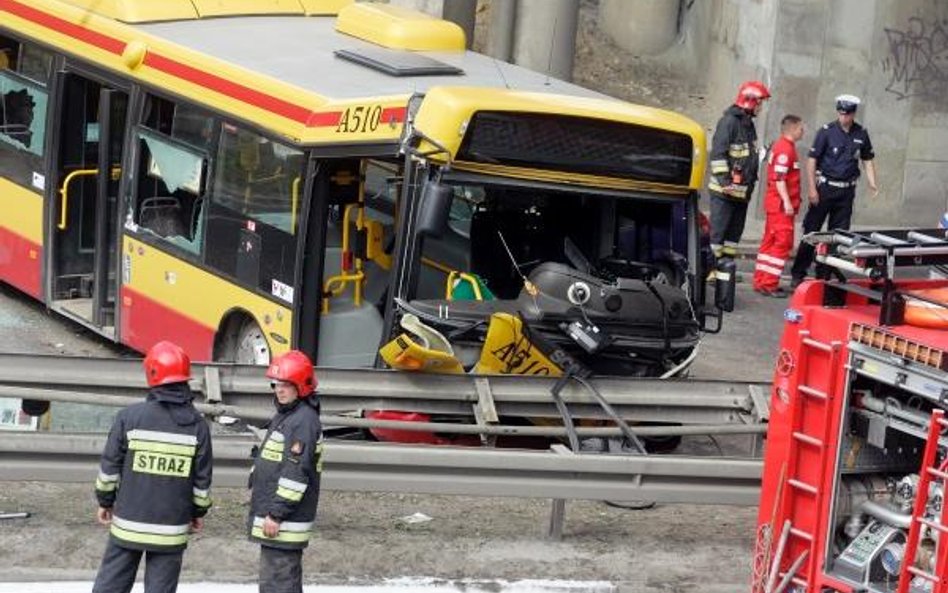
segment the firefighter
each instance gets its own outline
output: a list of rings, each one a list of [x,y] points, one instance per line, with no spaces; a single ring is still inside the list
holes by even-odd
[[[869,187],[874,197],[878,193],[873,149],[867,130],[855,121],[855,114],[861,101],[858,97],[851,95],[841,95],[836,98],[837,120],[824,125],[817,133],[807,159],[807,178],[809,206],[803,222],[803,234],[819,231],[828,218],[828,230],[848,230],[850,226],[856,185],[860,174],[860,160],[864,165]],[[791,269],[792,279],[791,288],[795,288],[803,281],[814,258],[814,247],[801,240]]]
[[[143,551],[146,559],[144,593],[173,593],[176,589],[189,532],[203,528],[203,518],[211,506],[212,446],[208,426],[192,404],[193,396],[187,383],[190,378],[190,360],[181,347],[163,340],[152,347],[143,361],[149,391],[145,401],[131,406],[119,412],[108,435],[95,488],[99,506],[97,517],[100,523],[110,526],[110,536],[92,593],[126,593],[132,589]]]
[[[249,538],[260,545],[259,593],[302,593],[302,575],[301,562],[303,549],[307,547],[318,504],[322,458],[321,428],[314,370],[310,359],[300,351],[289,351],[273,360],[267,371],[275,397],[276,414],[270,421],[262,446],[256,452],[250,483],[252,490],[248,524]]]
[[[779,286],[779,280],[794,243],[794,218],[799,209],[801,200],[800,185],[800,168],[797,156],[796,144],[804,135],[804,124],[799,116],[788,114],[781,119],[781,136],[771,147],[767,169],[767,186],[764,202],[766,218],[764,231],[756,263],[753,284],[754,291],[766,296],[782,298],[790,294]]]
[[[711,205],[711,247],[717,259],[733,259],[744,228],[748,201],[751,196],[758,177],[759,164],[756,127],[753,120],[761,110],[764,101],[771,97],[768,87],[759,81],[747,81],[740,85],[734,104],[727,109],[719,120],[713,137],[710,158],[711,176],[708,187]]]

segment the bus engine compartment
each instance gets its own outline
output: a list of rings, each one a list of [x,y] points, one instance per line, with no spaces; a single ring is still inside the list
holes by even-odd
[[[641,199],[581,191],[560,191],[489,184],[452,184],[452,202],[446,227],[440,234],[422,237],[421,262],[416,294],[400,300],[401,310],[418,316],[425,323],[448,334],[456,352],[478,352],[493,313],[507,313],[520,317],[533,343],[567,352],[596,374],[636,376],[660,376],[686,362],[698,344],[699,330],[691,295],[696,273],[687,258],[690,243],[697,233],[689,233],[689,199]],[[446,277],[444,269],[460,271]]]
[[[922,377],[913,378],[868,348],[851,343],[851,365],[854,374],[844,418],[837,464],[837,483],[831,519],[826,564],[828,573],[862,587],[864,591],[885,593],[896,591],[905,560],[914,507],[923,486],[919,461],[923,457],[932,411],[943,406],[917,390],[921,382],[930,383],[939,375],[943,386],[948,374],[933,370]],[[927,487],[927,501],[921,516],[927,523],[922,526],[913,564],[915,568],[928,573],[935,573],[936,550],[941,532],[937,529],[944,504],[943,485],[933,480]],[[921,577],[914,577],[908,590],[912,593],[931,592],[930,583]],[[948,439],[940,436],[941,465]]]

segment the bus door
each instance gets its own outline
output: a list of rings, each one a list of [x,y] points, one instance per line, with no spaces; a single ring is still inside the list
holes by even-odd
[[[55,206],[51,208],[53,236],[48,275],[51,307],[70,316],[110,337],[115,337],[116,255],[119,183],[129,98],[128,92],[72,71],[63,73],[59,96],[58,148],[55,176]]]

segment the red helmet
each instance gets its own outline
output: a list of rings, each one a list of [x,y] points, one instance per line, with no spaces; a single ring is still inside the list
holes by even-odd
[[[149,387],[187,381],[190,379],[190,359],[182,348],[169,341],[162,341],[155,344],[148,352],[143,363],[145,370],[147,382]]]
[[[291,350],[282,355],[276,357],[270,364],[266,373],[267,377],[276,380],[290,382],[296,386],[299,397],[304,398],[313,393],[316,387],[317,383],[312,363],[307,355],[297,350]]]
[[[739,87],[738,92],[734,104],[741,108],[749,111],[754,109],[765,100],[771,97],[770,91],[766,85],[759,81],[745,81]]]

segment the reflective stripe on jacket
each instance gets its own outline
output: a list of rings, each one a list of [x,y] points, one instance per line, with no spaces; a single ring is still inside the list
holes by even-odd
[[[183,549],[188,542],[188,528],[192,518],[204,516],[211,505],[212,449],[209,428],[191,403],[193,396],[185,382],[152,388],[146,401],[121,410],[113,423],[101,459],[100,470],[95,482],[96,495],[100,506],[113,509],[110,533],[116,544],[126,548],[168,552]]]
[[[741,108],[731,105],[718,121],[712,140],[709,162],[711,173],[708,189],[724,196],[739,200],[747,200],[758,179],[759,162],[757,152],[757,135],[753,117]],[[740,179],[734,179],[733,174],[740,170]]]
[[[274,416],[254,462],[251,477],[252,496],[248,520],[248,535],[251,540],[262,545],[281,548],[302,548],[307,547],[317,508],[322,467],[322,446],[318,404],[311,398],[298,400],[288,408]],[[262,525],[268,515],[280,522],[280,531],[275,538],[264,537]]]

